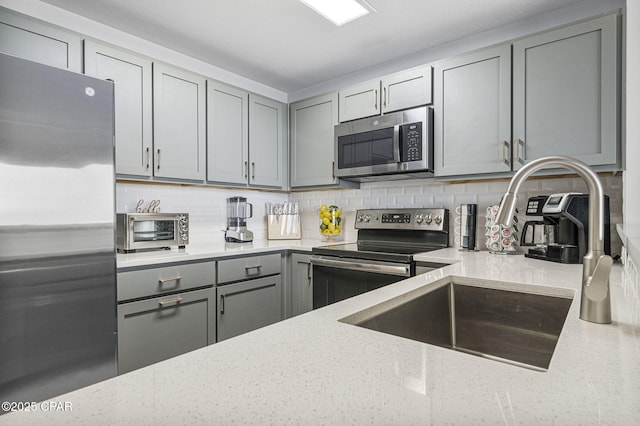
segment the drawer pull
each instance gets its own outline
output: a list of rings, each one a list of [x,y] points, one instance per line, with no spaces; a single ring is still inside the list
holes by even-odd
[[[245,268],[245,270],[255,269],[259,269],[262,268],[262,265],[257,265],[249,266],[251,265],[246,265]]]
[[[158,280],[158,285],[161,285],[168,282],[175,281],[177,282],[183,278],[181,276],[177,276],[177,277],[165,279],[162,279]]]
[[[175,299],[160,301],[159,300],[159,305],[162,307],[164,307],[168,305],[176,305],[180,303],[183,299],[180,297],[176,297]]]

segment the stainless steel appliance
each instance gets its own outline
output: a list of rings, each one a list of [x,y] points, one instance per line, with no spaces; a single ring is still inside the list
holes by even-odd
[[[0,54],[0,180],[2,187],[0,210],[0,401],[40,401],[111,377],[116,374],[116,278],[114,212],[114,124],[113,83]]]
[[[456,233],[459,238],[459,246],[461,251],[477,250],[476,238],[477,232],[477,204],[462,204],[455,210],[458,214],[456,221],[457,228]]]
[[[225,233],[225,240],[228,242],[249,242],[253,241],[253,235],[252,231],[248,230],[246,226],[246,219],[253,217],[253,207],[251,203],[247,203],[247,199],[245,197],[235,196],[227,199],[227,229]]]
[[[351,180],[364,181],[379,180],[381,175],[388,180],[392,174],[397,178],[409,178],[431,176],[433,172],[433,109],[427,106],[343,123],[335,126],[334,136],[335,142],[335,163],[334,168],[335,176]]]
[[[139,250],[160,249],[173,247],[184,248],[189,242],[189,213],[117,213],[116,218],[116,227],[117,231],[116,246],[118,251],[127,253]]]
[[[530,216],[542,216],[542,220],[536,221],[527,221],[523,229],[521,239],[524,245],[532,246],[525,255],[526,257],[562,263],[581,263],[587,249],[587,238],[589,230],[588,214],[589,198],[588,194],[568,193],[538,196],[529,199],[526,214]],[[604,195],[604,253],[610,256],[610,224],[609,197]]]
[[[390,284],[444,265],[438,264],[430,264],[418,265],[414,259],[414,254],[448,247],[449,233],[449,214],[447,209],[420,208],[416,209],[397,208],[357,210],[355,226],[358,231],[357,243],[338,244],[313,248],[311,262],[313,269],[313,305],[314,309]]]

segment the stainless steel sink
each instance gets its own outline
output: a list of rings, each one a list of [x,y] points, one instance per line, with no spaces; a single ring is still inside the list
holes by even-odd
[[[447,277],[437,282],[389,300],[340,320],[342,322],[463,352],[542,371],[547,370],[575,293],[574,290],[472,279],[465,277]],[[523,291],[512,291],[513,286]]]

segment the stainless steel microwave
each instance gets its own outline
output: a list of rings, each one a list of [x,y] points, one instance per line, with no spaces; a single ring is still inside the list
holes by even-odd
[[[404,175],[399,177],[431,176],[433,172],[433,108],[425,106],[408,110],[346,122],[335,126],[334,138],[335,144],[335,163],[334,168],[335,176],[352,180],[380,180],[372,178],[377,176]]]
[[[189,215],[185,213],[117,213],[116,218],[116,245],[117,251],[127,253],[139,250],[157,249],[174,247],[183,248],[189,243]]]

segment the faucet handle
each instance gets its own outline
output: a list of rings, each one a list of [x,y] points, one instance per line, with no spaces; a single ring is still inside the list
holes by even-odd
[[[603,255],[598,258],[598,260],[592,275],[588,278],[584,286],[584,290],[588,298],[593,301],[601,301],[605,299],[609,293],[609,287],[608,282],[610,273],[612,268],[613,260],[611,256],[607,255]]]

